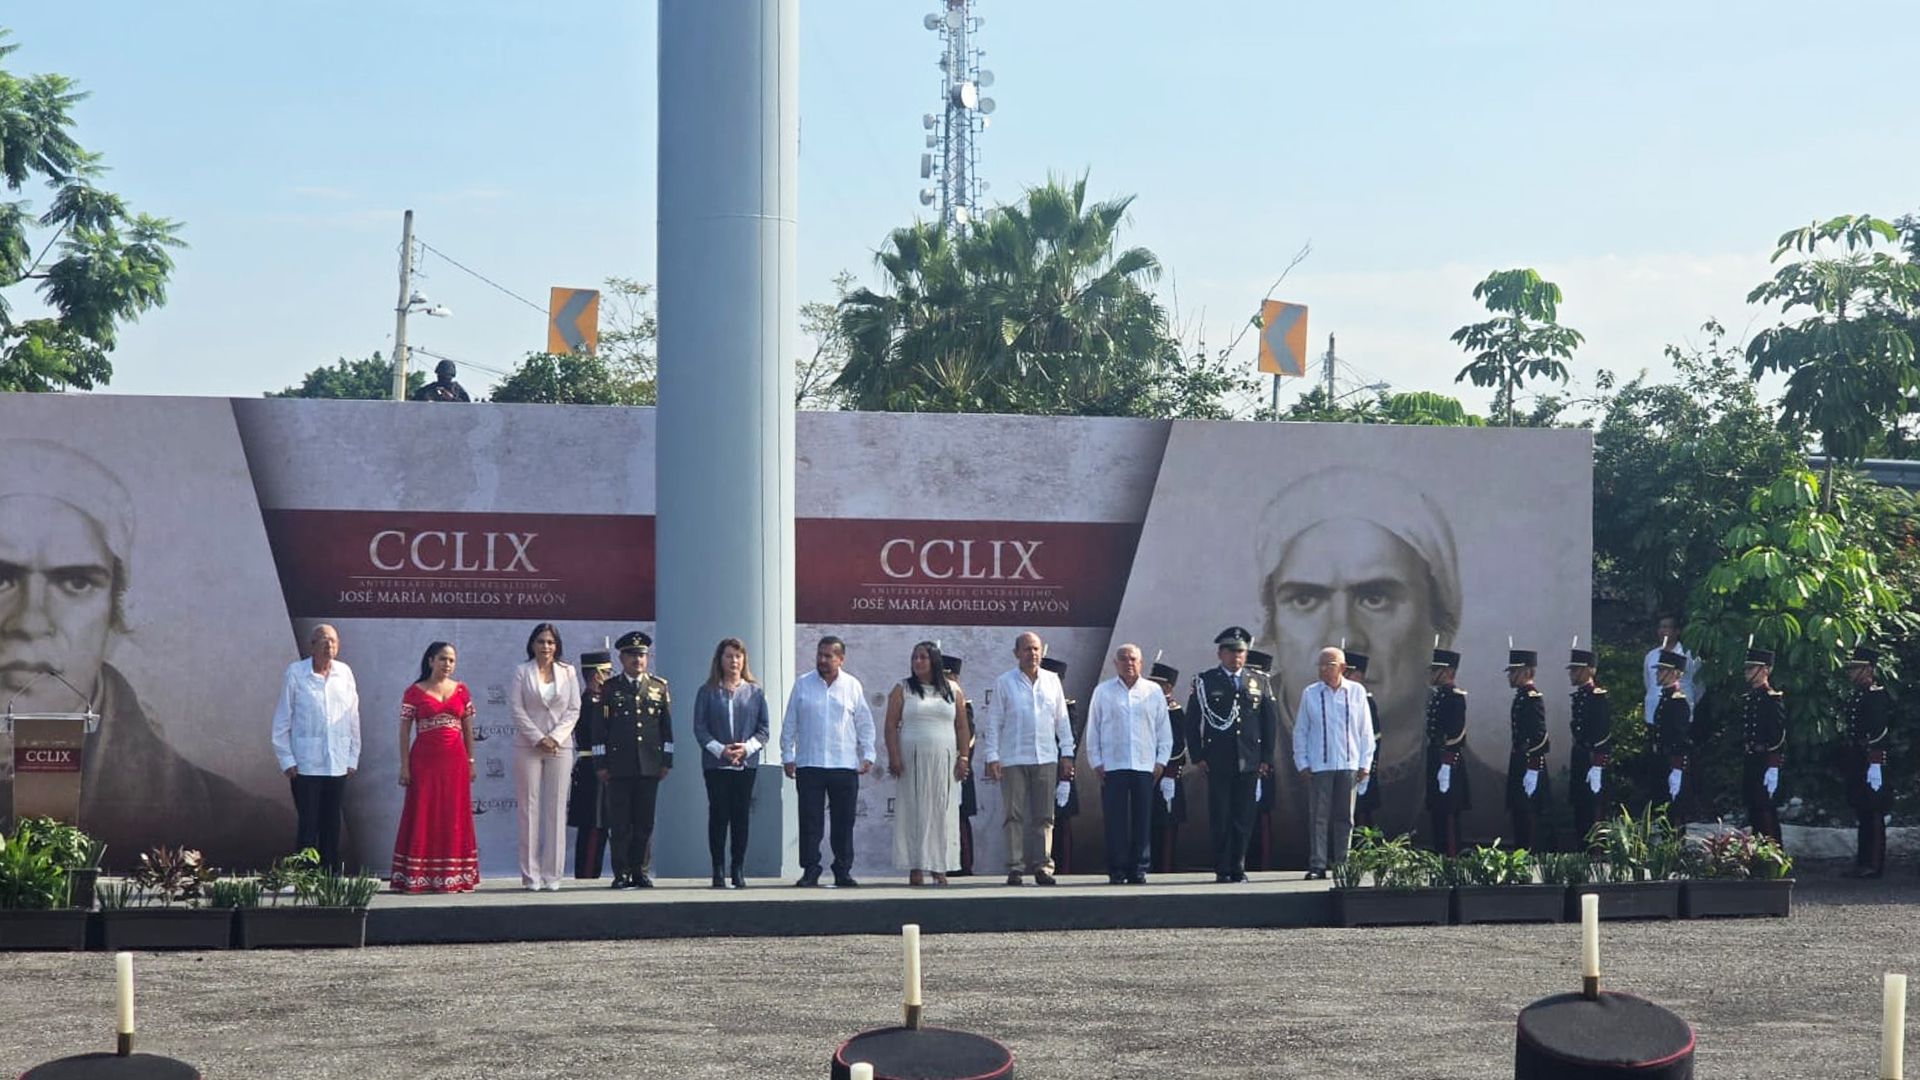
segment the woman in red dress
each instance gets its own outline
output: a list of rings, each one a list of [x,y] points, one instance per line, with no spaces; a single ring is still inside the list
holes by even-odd
[[[479,880],[477,845],[472,817],[470,786],[474,778],[472,721],[475,711],[466,687],[452,678],[456,657],[452,644],[437,641],[428,646],[421,663],[420,678],[402,694],[399,741],[402,752],[398,783],[407,790],[392,859],[391,886],[394,891],[413,893],[473,891]]]

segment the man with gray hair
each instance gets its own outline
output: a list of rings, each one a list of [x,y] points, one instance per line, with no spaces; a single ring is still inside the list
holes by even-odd
[[[1264,575],[1258,588],[1266,619],[1261,637],[1276,652],[1275,689],[1281,701],[1298,700],[1318,682],[1319,650],[1332,643],[1370,656],[1369,682],[1386,722],[1369,786],[1381,789],[1380,827],[1391,833],[1412,830],[1417,819],[1422,777],[1423,732],[1411,719],[1422,714],[1428,681],[1426,665],[1432,647],[1451,643],[1461,624],[1462,602],[1459,562],[1452,530],[1438,502],[1393,473],[1353,466],[1339,466],[1314,471],[1281,488],[1267,507],[1257,534],[1256,560]],[[1285,787],[1301,787],[1297,770],[1278,770]],[[1281,791],[1280,807],[1298,807],[1303,797]],[[1275,831],[1297,843],[1296,830]],[[1295,848],[1281,857],[1298,858],[1307,853]],[[1298,718],[1282,717],[1290,727]]]
[[[1345,861],[1351,840],[1355,785],[1369,776],[1374,754],[1374,743],[1367,691],[1361,684],[1345,679],[1346,657],[1339,647],[1322,648],[1317,657],[1318,682],[1303,689],[1295,715],[1292,742],[1295,768],[1308,786],[1309,860],[1307,879],[1326,879],[1329,867]]]
[[[1144,884],[1151,855],[1152,808],[1156,790],[1172,752],[1173,739],[1165,689],[1142,677],[1142,656],[1138,645],[1122,644],[1114,655],[1115,676],[1097,685],[1091,698],[1085,734],[1087,758],[1101,784],[1109,884]]]
[[[219,865],[263,866],[284,853],[294,823],[284,807],[244,792],[232,782],[191,764],[169,745],[160,728],[147,718],[126,679],[106,659],[116,634],[127,631],[124,611],[134,533],[133,502],[121,482],[91,457],[51,441],[9,438],[0,444],[0,634],[0,712],[97,712],[100,726],[86,737],[81,758],[79,825],[106,845],[115,865],[129,866],[140,852],[158,844],[190,843]],[[0,785],[0,809],[12,809],[11,771]]]
[[[272,725],[272,741],[278,763],[290,782],[298,821],[294,850],[316,849],[323,866],[337,873],[345,871],[340,855],[341,821],[345,780],[357,771],[361,745],[359,702],[353,671],[337,658],[340,637],[332,625],[318,624],[309,637],[309,657],[290,664],[284,674]]]

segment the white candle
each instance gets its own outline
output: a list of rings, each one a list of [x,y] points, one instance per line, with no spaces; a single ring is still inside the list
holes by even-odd
[[[1905,974],[1889,974],[1884,975],[1883,996],[1883,1039],[1880,1076],[1882,1080],[1903,1080],[1903,1061],[1907,979]]]
[[[852,1063],[850,1070],[850,1080],[874,1080],[874,1072],[873,1067],[870,1063],[862,1062]]]
[[[134,1032],[133,956],[130,952],[120,952],[115,955],[117,994],[117,1034],[129,1035]]]
[[[920,956],[920,927],[916,924],[904,924],[903,929],[905,960],[905,1006],[919,1006],[923,1004],[922,999]]]
[[[1587,978],[1599,978],[1599,931],[1598,916],[1599,898],[1597,894],[1589,893],[1581,895],[1582,952],[1582,977]]]

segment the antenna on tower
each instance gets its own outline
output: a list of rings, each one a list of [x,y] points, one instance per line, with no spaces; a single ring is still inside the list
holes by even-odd
[[[942,228],[956,233],[982,216],[982,196],[988,185],[978,177],[978,138],[987,128],[998,103],[981,92],[995,84],[994,73],[979,66],[985,53],[974,45],[976,36],[985,19],[973,12],[979,0],[944,0],[944,11],[926,14],[922,25],[939,36],[944,50],[937,63],[942,73],[941,112],[923,115],[928,152],[921,155],[920,175],[931,183],[918,194],[922,206],[939,206]]]

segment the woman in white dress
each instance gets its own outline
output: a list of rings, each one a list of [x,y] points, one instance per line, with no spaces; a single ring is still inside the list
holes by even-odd
[[[935,885],[946,885],[948,871],[956,869],[959,850],[958,783],[967,773],[969,736],[965,718],[965,698],[958,684],[945,676],[943,657],[936,642],[923,641],[914,646],[909,677],[897,684],[890,693],[884,726],[890,772],[897,780],[894,843],[895,864],[908,870],[910,885],[923,885],[929,876]]]

